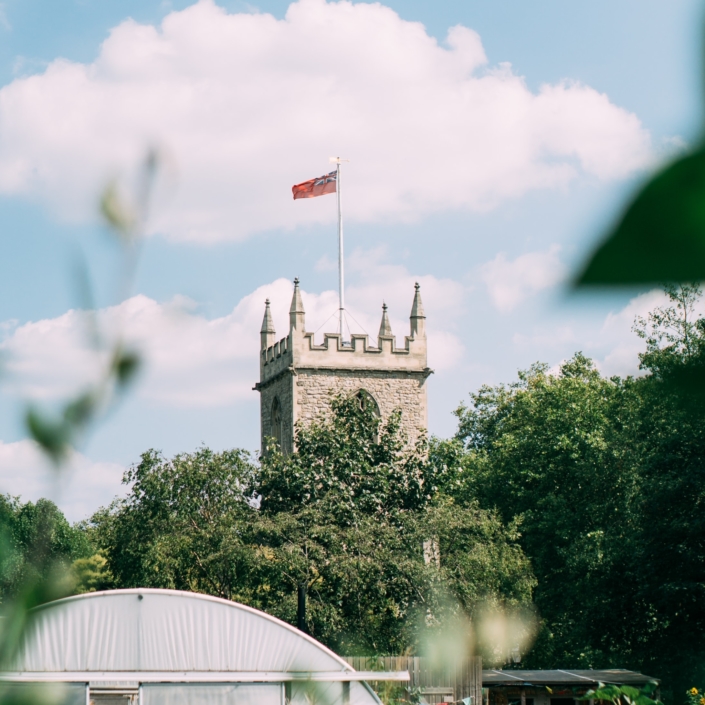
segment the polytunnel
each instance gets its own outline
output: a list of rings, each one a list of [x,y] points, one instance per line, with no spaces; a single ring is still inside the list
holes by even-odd
[[[130,589],[91,593],[50,602],[34,610],[13,663],[0,677],[10,689],[60,688],[63,705],[231,705],[380,705],[379,698],[364,680],[409,680],[408,672],[357,672],[336,654],[306,634],[265,613],[237,603],[201,594],[159,589]]]

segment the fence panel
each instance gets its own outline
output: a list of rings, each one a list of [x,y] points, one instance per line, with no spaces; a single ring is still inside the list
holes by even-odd
[[[409,671],[410,681],[407,686],[420,691],[423,699],[429,705],[439,705],[446,702],[457,702],[469,698],[472,705],[482,705],[482,657],[473,657],[444,666],[435,665],[426,657],[413,656],[375,657],[343,657],[355,670],[362,671],[378,670],[393,671]],[[378,693],[383,686],[383,682],[371,682],[370,684]]]

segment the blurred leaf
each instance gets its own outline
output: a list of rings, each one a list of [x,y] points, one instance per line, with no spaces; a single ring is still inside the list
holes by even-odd
[[[64,411],[64,417],[65,421],[68,426],[80,427],[84,426],[89,422],[95,411],[96,407],[96,398],[93,392],[89,391],[80,395],[74,400],[67,404]]]
[[[70,432],[65,423],[47,418],[34,408],[30,408],[26,415],[26,424],[31,436],[57,465],[62,462],[68,454],[70,446]]]
[[[130,383],[134,378],[139,369],[141,361],[137,353],[130,351],[118,351],[113,364],[118,384],[123,387]]]
[[[45,567],[29,577],[14,598],[3,604],[3,608],[0,618],[0,670],[4,670],[13,657],[20,643],[22,634],[28,622],[31,618],[30,612],[33,608],[50,601],[62,598],[72,593],[75,582],[72,575],[61,562],[53,561],[45,556],[41,562]]]
[[[701,147],[693,153],[676,161],[656,175],[638,194],[616,227],[593,255],[576,282],[577,286],[615,284],[650,284],[668,282],[689,282],[705,280],[705,149]]]
[[[136,217],[119,193],[116,182],[112,182],[107,186],[102,195],[100,202],[100,209],[102,214],[110,225],[122,235],[128,237],[130,236],[136,224]]]
[[[65,683],[5,683],[0,686],[0,698],[3,705],[61,705],[67,701],[68,689]]]

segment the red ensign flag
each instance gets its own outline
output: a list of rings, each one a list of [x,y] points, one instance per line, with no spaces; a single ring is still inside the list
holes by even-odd
[[[309,180],[293,186],[292,191],[294,200],[302,198],[310,198],[336,192],[336,170],[328,174],[321,177]]]

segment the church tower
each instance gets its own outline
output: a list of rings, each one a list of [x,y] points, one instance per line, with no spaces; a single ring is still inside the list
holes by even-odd
[[[349,342],[344,342],[339,333],[325,333],[322,346],[314,344],[314,334],[305,330],[305,315],[298,279],[295,279],[289,317],[289,334],[277,342],[268,299],[265,303],[265,311],[261,331],[260,380],[254,387],[260,392],[262,449],[268,437],[275,438],[285,453],[293,451],[295,423],[311,421],[329,408],[331,396],[340,393],[360,393],[374,402],[383,420],[395,409],[400,408],[402,413],[402,425],[410,441],[414,442],[427,427],[427,403],[426,380],[432,372],[427,365],[427,347],[424,312],[419,285],[415,284],[415,291],[410,317],[410,334],[405,336],[404,347],[397,348],[387,313],[387,306],[383,305],[382,318],[376,345],[370,342],[367,335],[353,333]]]

